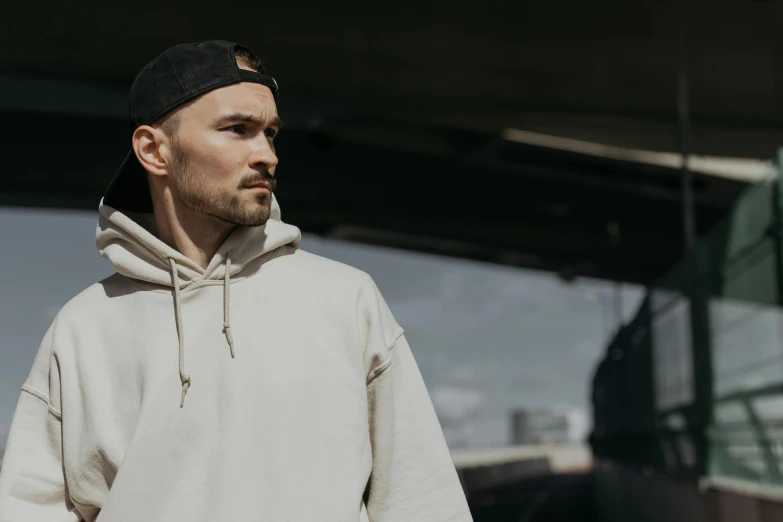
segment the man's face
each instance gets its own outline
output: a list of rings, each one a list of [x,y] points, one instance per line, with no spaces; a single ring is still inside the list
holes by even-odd
[[[173,192],[189,210],[211,216],[230,224],[250,226],[263,225],[270,218],[272,193],[276,186],[274,174],[278,161],[274,147],[274,139],[281,126],[272,92],[265,85],[243,82],[208,92],[181,110],[178,133],[172,143],[173,164],[169,175]]]

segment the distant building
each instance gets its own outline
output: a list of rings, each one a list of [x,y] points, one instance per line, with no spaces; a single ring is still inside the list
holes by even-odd
[[[559,413],[547,410],[538,410],[516,409],[511,412],[511,437],[510,444],[515,445],[524,445],[548,443],[566,443],[570,441],[569,434],[569,421],[566,413]]]
[[[529,414],[528,410],[515,410],[511,412],[511,438],[510,443],[514,445],[536,444],[534,433],[531,432],[528,420]]]

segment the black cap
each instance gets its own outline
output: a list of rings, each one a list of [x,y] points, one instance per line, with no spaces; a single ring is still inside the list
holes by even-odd
[[[252,52],[249,48],[232,42],[215,40],[198,43],[181,44],[166,50],[140,71],[132,85],[129,98],[129,114],[133,130],[142,125],[148,125],[157,121],[168,113],[189,101],[217,88],[240,82],[253,82],[269,87],[276,101],[278,96],[278,83],[262,68],[257,72],[238,68],[235,52],[238,47]],[[104,196],[104,204],[123,211],[152,213],[152,203],[145,170],[139,163],[133,150],[131,149],[110,184]]]

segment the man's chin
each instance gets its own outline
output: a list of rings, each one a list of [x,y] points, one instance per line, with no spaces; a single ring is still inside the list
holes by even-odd
[[[271,213],[271,201],[267,201],[265,204],[260,202],[256,205],[250,206],[242,217],[238,219],[235,224],[243,226],[255,227],[262,226],[269,220]]]
[[[230,209],[223,209],[208,214],[226,223],[237,226],[243,226],[256,227],[264,225],[270,219],[271,209],[269,206],[263,207],[256,206],[255,208],[247,208],[240,209],[236,208]]]

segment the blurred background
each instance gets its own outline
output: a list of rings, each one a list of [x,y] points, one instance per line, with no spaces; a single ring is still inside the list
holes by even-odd
[[[524,2],[400,1],[394,3],[195,1],[185,4],[163,1],[143,6],[81,2],[17,2],[3,6],[0,35],[0,455],[19,393],[45,330],[63,303],[114,270],[95,250],[94,236],[99,198],[128,150],[127,95],[136,72],[171,44],[209,39],[237,40],[257,52],[280,85],[279,113],[287,124],[279,139],[278,196],[285,220],[303,229],[302,248],[371,273],[411,342],[476,521],[783,521],[783,320],[783,255],[778,150],[783,144],[783,3],[779,0],[621,2],[617,0]]]

